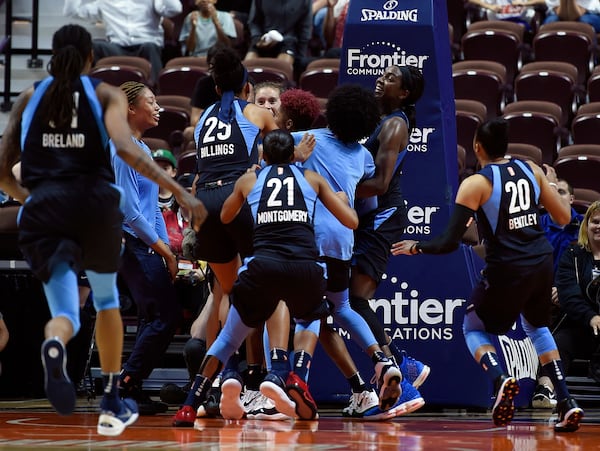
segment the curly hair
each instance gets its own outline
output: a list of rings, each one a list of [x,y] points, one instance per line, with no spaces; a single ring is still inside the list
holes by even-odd
[[[288,118],[292,120],[294,125],[294,130],[305,130],[311,127],[320,112],[320,106],[316,97],[311,93],[301,89],[293,88],[282,93],[280,97],[281,105],[279,109],[284,111]]]
[[[373,93],[360,85],[356,84],[345,84],[338,87],[332,91],[328,99],[326,107],[326,117],[330,130],[345,144],[357,141],[368,136],[375,130],[380,118],[380,113],[377,101]]]

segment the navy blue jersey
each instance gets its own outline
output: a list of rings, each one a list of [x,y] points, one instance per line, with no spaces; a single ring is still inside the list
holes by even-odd
[[[383,209],[388,208],[393,206],[404,205],[404,201],[402,196],[401,181],[402,164],[407,154],[407,149],[398,149],[398,154],[392,177],[385,193],[378,196],[378,208]],[[375,160],[379,149],[380,143],[378,137],[385,122],[392,117],[399,117],[406,122],[407,127],[409,127],[409,121],[403,110],[397,110],[389,115],[385,116],[378,125],[375,130],[366,141],[364,145],[370,152]]]
[[[544,260],[547,255],[552,253],[552,248],[545,236],[544,231],[541,226],[538,205],[540,188],[531,169],[524,161],[514,159],[507,163],[486,165],[479,173],[488,179],[492,184],[492,193],[488,201],[478,209],[477,216],[486,250],[486,263],[510,263],[518,265],[535,265]]]
[[[268,255],[278,258],[288,258],[296,260],[315,260],[318,256],[313,226],[317,194],[304,177],[303,170],[293,165],[282,164],[268,166],[259,171],[255,185],[247,197],[247,201],[250,206],[254,220],[254,255]]]
[[[110,152],[108,144],[108,137],[103,120],[103,110],[94,91],[100,80],[82,76],[73,81],[71,89],[75,105],[74,114],[70,125],[61,129],[55,128],[53,124],[42,121],[40,105],[53,79],[49,77],[41,81],[35,88],[34,92],[23,113],[21,123],[22,175],[23,185],[31,189],[47,180],[58,180],[84,176],[87,178],[92,177],[112,182],[114,178],[110,160]]]
[[[220,105],[220,101],[207,108],[199,120],[194,133],[197,150],[197,165],[196,170],[199,175],[199,183],[203,184],[220,180],[225,181],[235,180],[245,173],[247,169],[258,162],[258,149],[257,142],[260,132],[259,128],[243,115],[243,110],[248,103],[235,98],[232,107],[235,111],[234,119],[229,123],[225,123],[217,117]]]

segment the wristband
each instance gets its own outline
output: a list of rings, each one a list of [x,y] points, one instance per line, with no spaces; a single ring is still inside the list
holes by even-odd
[[[558,185],[557,184],[553,182],[549,182],[549,185],[557,189],[558,189]]]

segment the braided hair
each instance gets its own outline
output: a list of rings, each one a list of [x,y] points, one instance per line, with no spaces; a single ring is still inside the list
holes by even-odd
[[[142,83],[134,81],[128,81],[121,84],[120,88],[126,95],[128,102],[128,104],[132,105],[140,94],[142,90],[146,88],[146,85]]]
[[[41,105],[41,116],[45,123],[49,123],[58,129],[64,128],[70,125],[75,108],[75,104],[71,90],[72,84],[82,73],[92,50],[92,40],[91,35],[82,25],[70,24],[62,27],[54,33],[52,41],[52,56],[47,66],[48,72],[53,78]]]

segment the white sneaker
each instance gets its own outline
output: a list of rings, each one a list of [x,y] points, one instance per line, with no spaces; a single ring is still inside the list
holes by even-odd
[[[342,416],[347,417],[362,418],[367,410],[379,405],[379,398],[373,389],[369,389],[358,393],[352,393],[350,398],[349,405],[342,410]]]
[[[124,431],[126,427],[134,423],[138,419],[139,415],[137,406],[134,400],[129,398],[121,399],[121,410],[117,413],[107,410],[102,410],[99,419],[97,427],[97,433],[106,436],[118,436]]]
[[[281,421],[289,420],[291,418],[277,410],[273,401],[259,392],[259,396],[256,398],[251,410],[247,411],[247,418],[250,419],[260,420]]]
[[[389,410],[396,403],[402,392],[400,385],[403,376],[398,368],[392,361],[388,360],[379,362],[375,365],[375,377],[377,382],[377,386],[379,390],[379,408],[384,411]]]

